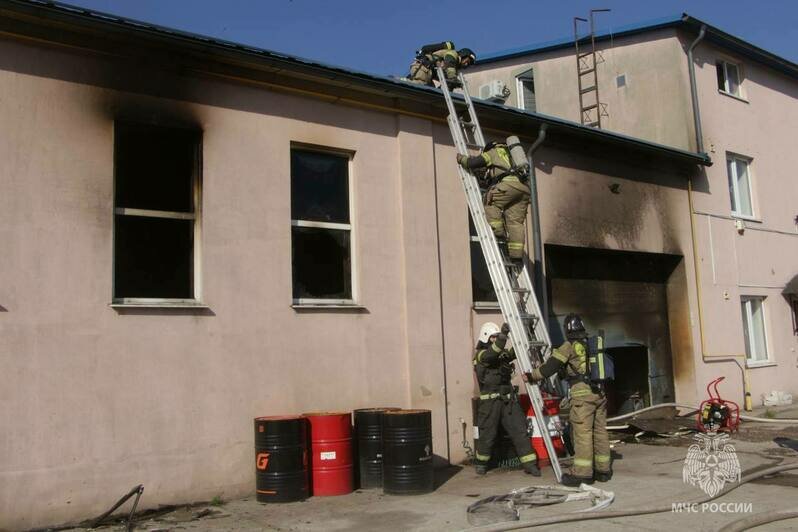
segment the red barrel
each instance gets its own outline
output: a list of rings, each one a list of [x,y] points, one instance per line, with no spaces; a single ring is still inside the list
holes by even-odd
[[[560,398],[555,396],[544,396],[543,399],[545,412],[544,417],[549,434],[558,457],[566,456],[565,447],[561,437],[561,423],[559,419],[559,408]],[[533,428],[533,434],[531,438],[532,446],[537,456],[539,467],[549,466],[551,462],[541,434],[535,422],[529,419],[535,417],[528,395],[519,395],[519,400],[522,407],[525,411],[529,422]]]
[[[308,413],[303,415],[308,419],[310,425],[312,458],[311,463],[311,493],[316,496],[327,496],[347,494],[353,491],[353,463],[351,413]]]

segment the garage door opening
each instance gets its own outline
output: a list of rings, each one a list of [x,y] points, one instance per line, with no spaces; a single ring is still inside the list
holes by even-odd
[[[674,371],[669,322],[667,282],[670,276],[682,260],[682,256],[663,254],[617,251],[550,245],[546,245],[547,286],[550,304],[549,311],[550,332],[555,345],[563,341],[562,322],[566,315],[573,312],[581,315],[590,335],[595,335],[600,329],[604,331],[606,348],[615,360],[616,379],[608,392],[608,413],[626,413],[643,407],[675,400]]]

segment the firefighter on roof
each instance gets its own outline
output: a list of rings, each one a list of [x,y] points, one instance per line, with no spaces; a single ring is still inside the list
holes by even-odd
[[[447,82],[450,86],[460,84],[457,78],[459,70],[475,64],[476,56],[471,49],[465,48],[455,51],[454,43],[447,41],[424,46],[416,52],[416,57],[410,68],[410,72],[407,78],[411,82],[434,86],[433,80],[437,78],[436,68],[439,63],[443,66]]]

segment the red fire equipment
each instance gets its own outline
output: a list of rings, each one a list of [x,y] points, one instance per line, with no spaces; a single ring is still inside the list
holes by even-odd
[[[707,386],[707,392],[710,398],[703,401],[699,408],[697,419],[697,428],[702,432],[715,432],[720,431],[729,432],[733,432],[738,430],[740,419],[740,412],[738,404],[732,401],[722,399],[717,389],[718,384],[726,378],[722,376],[710,382]],[[714,397],[710,388],[714,388]]]

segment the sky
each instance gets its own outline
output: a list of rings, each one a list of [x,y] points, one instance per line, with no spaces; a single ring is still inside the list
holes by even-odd
[[[573,36],[573,16],[586,17],[593,8],[610,8],[612,12],[596,14],[596,31],[605,31],[622,26],[687,13],[707,23],[794,62],[798,62],[798,1],[794,0],[680,0],[505,0],[501,2],[462,0],[437,0],[426,2],[415,0],[69,0],[65,3],[254,46],[348,68],[383,75],[404,75],[416,49],[425,44],[451,39],[458,48],[468,46],[479,55]]]

